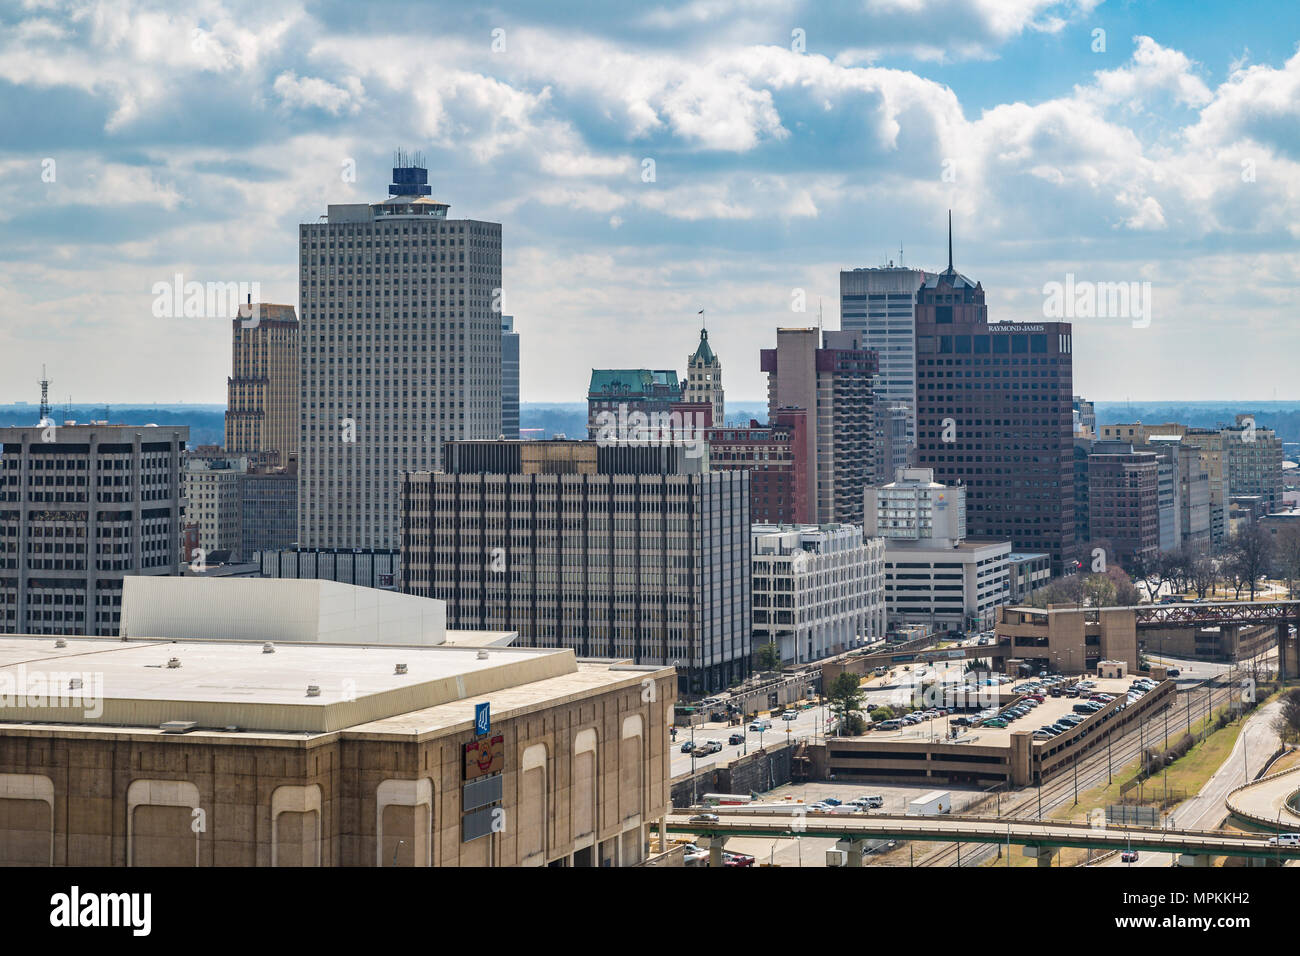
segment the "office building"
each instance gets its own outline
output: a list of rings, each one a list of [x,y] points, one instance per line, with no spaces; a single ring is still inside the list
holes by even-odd
[[[380,589],[396,589],[400,581],[400,552],[391,550],[282,548],[256,552],[247,558],[259,565],[261,577],[291,579],[316,579]]]
[[[967,540],[965,488],[936,483],[932,469],[901,469],[894,482],[864,491],[864,534],[885,542],[885,595],[890,627],[918,623],[955,630],[986,627],[991,623],[994,608],[1008,599],[1010,586],[1009,559],[1013,546],[1007,541]]]
[[[814,522],[862,524],[863,490],[875,480],[875,406],[872,387],[877,364],[875,353],[861,347],[858,333],[797,328],[777,330],[777,348],[761,350],[761,370],[768,374],[769,421],[774,421],[782,408],[801,408],[809,411],[804,453],[809,474]]]
[[[1157,456],[1151,452],[1136,451],[1127,442],[1097,442],[1088,458],[1088,491],[1089,537],[1085,545],[1092,554],[1084,557],[1085,564],[1092,570],[1096,559],[1095,549],[1103,549],[1107,568],[1112,564],[1128,569],[1136,559],[1145,561],[1155,557],[1160,547],[1159,483]]]
[[[1214,488],[1209,470],[1210,462],[1220,460],[1219,456],[1208,454],[1204,447],[1189,444],[1186,435],[1149,433],[1145,445],[1133,445],[1137,449],[1155,452],[1159,459],[1166,462],[1176,487],[1177,514],[1176,523],[1178,547],[1187,547],[1194,550],[1211,547],[1215,540],[1213,536],[1215,523]]]
[[[396,549],[400,519],[400,475],[406,471],[439,469],[443,443],[450,439],[495,438],[501,429],[501,315],[492,308],[501,287],[501,225],[493,222],[448,219],[448,204],[433,200],[419,156],[410,161],[399,154],[387,200],[369,204],[330,204],[324,221],[300,225],[300,390],[299,545],[304,548]]]
[[[258,552],[290,548],[297,542],[297,471],[295,462],[286,468],[254,468],[238,478],[241,512],[239,556],[245,561],[253,561]]]
[[[1081,436],[1097,438],[1097,425],[1094,404],[1077,395],[1072,398],[1072,418],[1073,434],[1077,437]]]
[[[865,539],[861,527],[849,525],[789,525],[755,524],[752,528],[753,606],[753,648],[776,643],[785,667],[809,662],[884,639],[886,632],[883,573],[885,545],[882,539]]]
[[[914,443],[916,430],[915,410],[916,396],[915,316],[916,294],[924,282],[934,277],[934,273],[895,265],[891,262],[882,267],[840,271],[840,327],[842,331],[859,333],[863,347],[877,353],[877,375],[875,389],[878,403],[883,407],[902,407],[906,409],[904,439],[906,447]],[[893,474],[893,468],[907,465],[905,454],[901,461],[892,463],[884,475]]]
[[[1234,425],[1220,427],[1227,463],[1229,494],[1231,498],[1259,496],[1264,513],[1274,513],[1283,507],[1282,443],[1273,429],[1258,426],[1253,416],[1237,414]]]
[[[402,591],[447,601],[449,626],[465,629],[518,631],[523,646],[573,648],[579,655],[677,666],[683,692],[704,694],[741,680],[751,668],[749,471],[703,471],[682,445],[604,446],[592,441],[541,442],[454,442],[447,448],[448,473],[406,474],[403,485]]]
[[[707,329],[703,327],[700,332],[700,341],[695,351],[687,358],[687,376],[683,400],[688,403],[709,405],[711,409],[711,422],[715,425],[725,425],[725,407],[721,361],[709,345]]]
[[[1061,572],[1076,559],[1072,435],[1072,333],[1070,323],[989,323],[983,287],[953,270],[951,259],[945,272],[925,283],[917,293],[917,465],[933,469],[939,482],[966,486],[968,531],[971,535],[1011,541],[1017,550],[1051,553],[1055,572]]]
[[[631,866],[647,859],[650,829],[669,813],[668,734],[675,698],[672,669],[578,660],[570,649],[500,646],[501,634],[466,634],[439,625],[438,602],[311,582],[184,579],[150,598],[137,632],[170,631],[173,640],[72,637],[9,637],[0,641],[0,676],[19,692],[0,699],[0,759],[9,775],[0,806],[6,824],[0,859],[5,866],[385,866]],[[31,691],[30,675],[43,672],[78,675],[80,686],[55,694]],[[486,705],[487,731],[478,726],[478,707]],[[205,826],[191,825],[200,808]]]
[[[748,427],[729,426],[709,428],[705,433],[709,449],[709,468],[718,471],[747,470],[750,474],[750,495],[751,517],[755,524],[804,524],[811,520],[811,494],[807,459],[804,454],[807,413],[802,409],[780,409],[771,424],[763,425],[752,419]]]
[[[182,457],[190,431],[184,427],[128,426],[99,423],[0,428],[0,628],[4,633],[117,635],[124,576],[177,574],[183,516]]]
[[[638,413],[648,418],[669,415],[674,405],[683,403],[683,389],[675,370],[627,369],[592,369],[588,394],[588,437],[594,439],[599,431],[601,421],[613,419],[624,422],[628,416]]]
[[[1008,578],[1009,588],[1008,603],[1017,604],[1026,602],[1034,591],[1048,584],[1051,578],[1051,564],[1049,555],[1017,552],[1012,552],[1008,557]]]
[[[265,456],[275,452],[281,465],[297,456],[299,437],[298,405],[299,399],[299,323],[293,306],[250,302],[245,309],[250,315],[232,319],[232,373],[228,380],[228,396],[225,423],[225,451],[232,456]]]
[[[501,392],[502,418],[501,437],[513,440],[520,439],[520,343],[519,334],[514,329],[514,316],[502,316],[502,331],[501,354],[502,376]]]
[[[197,529],[199,554],[184,555],[184,563],[202,566],[211,563],[222,563],[241,560],[242,534],[242,503],[239,480],[248,472],[248,460],[243,458],[216,458],[206,455],[186,456],[184,462],[184,491],[186,503],[185,523]]]

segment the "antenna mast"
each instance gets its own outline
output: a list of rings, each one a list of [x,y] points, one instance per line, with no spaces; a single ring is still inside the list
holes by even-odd
[[[40,413],[40,422],[43,423],[49,419],[50,412],[49,399],[49,382],[46,371],[46,367],[43,363],[42,368],[42,377],[39,383],[41,388]]]

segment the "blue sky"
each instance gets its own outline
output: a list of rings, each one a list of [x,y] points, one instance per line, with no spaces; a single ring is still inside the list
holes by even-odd
[[[424,150],[435,196],[451,203],[451,214],[503,222],[505,306],[523,337],[523,399],[580,400],[592,366],[684,367],[705,308],[729,396],[753,401],[766,393],[757,357],[779,326],[816,324],[819,299],[827,328],[838,326],[838,270],[893,260],[942,269],[947,209],[953,210],[957,267],[984,283],[993,319],[1041,320],[1047,282],[1150,282],[1151,323],[1109,318],[1075,319],[1075,390],[1095,400],[1297,398],[1295,293],[1300,275],[1300,5],[1285,3],[904,0],[520,4],[198,2],[185,4],[0,2],[0,401],[33,400],[41,363],[48,365],[58,401],[223,402],[229,366],[229,325],[216,318],[155,318],[152,309],[156,281],[259,282],[264,300],[296,303],[296,224],[315,220],[329,203],[383,199],[394,147]]]

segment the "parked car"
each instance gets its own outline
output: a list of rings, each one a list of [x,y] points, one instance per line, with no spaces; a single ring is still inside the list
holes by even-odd
[[[1033,739],[1046,740],[1056,735],[1053,732],[1040,729],[1033,732]]]
[[[1039,730],[1044,733],[1048,734],[1050,736],[1055,736],[1061,732],[1052,725],[1043,725]]]
[[[882,808],[884,803],[884,796],[876,795],[866,795],[856,798],[851,801],[852,804],[869,809],[873,809]]]
[[[832,807],[835,807],[843,805],[840,799],[829,797],[825,797],[821,802]]]
[[[900,729],[904,725],[902,719],[889,719],[880,723],[878,729],[882,731],[892,731]]]
[[[1000,718],[995,718],[985,721],[984,726],[995,728],[1004,728],[1008,726],[1008,722],[1004,719]]]

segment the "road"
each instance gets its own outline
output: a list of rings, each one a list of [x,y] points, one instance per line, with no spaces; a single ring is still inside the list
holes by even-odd
[[[1230,791],[1254,778],[1277,749],[1280,742],[1272,727],[1273,720],[1280,711],[1281,701],[1273,701],[1248,718],[1230,754],[1221,766],[1196,795],[1177,805],[1169,814],[1170,825],[1205,830],[1216,829],[1227,816],[1226,799]],[[1153,867],[1174,865],[1174,855],[1162,853],[1141,854],[1137,863],[1125,864],[1115,857],[1102,862],[1100,866],[1130,866]]]

